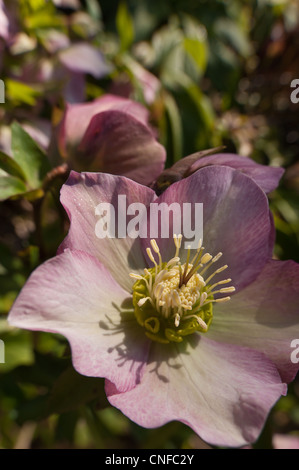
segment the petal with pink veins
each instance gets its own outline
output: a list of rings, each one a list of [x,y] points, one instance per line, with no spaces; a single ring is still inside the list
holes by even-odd
[[[73,163],[78,162],[78,169],[88,168],[88,171],[102,171],[113,174],[125,176],[146,185],[155,180],[163,170],[166,156],[165,148],[159,144],[148,127],[133,117],[121,111],[115,110],[111,110],[97,114],[92,118],[84,136],[77,150],[77,157],[74,155]]]
[[[215,165],[224,165],[236,169],[249,176],[267,193],[271,192],[277,187],[284,172],[284,169],[280,167],[275,167],[259,164],[252,159],[238,155],[237,154],[226,154],[217,154],[208,156],[201,158],[192,165],[190,169],[190,173],[206,166]]]
[[[146,368],[141,383],[128,392],[121,393],[111,381],[106,381],[106,391],[108,399],[112,405],[118,408],[133,421],[146,428],[155,428],[173,420],[178,420],[189,426],[204,440],[214,445],[236,447],[255,441],[261,431],[269,411],[282,394],[286,394],[286,385],[282,383],[273,363],[262,353],[234,345],[228,345],[212,341],[205,337],[193,336],[190,341],[172,346],[168,345],[164,348],[156,343],[152,344]]]
[[[72,171],[67,181],[61,189],[61,201],[69,216],[71,223],[69,233],[59,249],[60,252],[67,248],[85,251],[101,261],[120,285],[129,292],[132,292],[133,281],[129,276],[129,272],[141,272],[147,264],[141,247],[140,239],[128,238],[124,232],[124,238],[99,238],[96,233],[96,227],[100,220],[100,216],[96,214],[96,209],[99,204],[106,203],[112,204],[115,208],[115,220],[119,220],[126,211],[129,204],[137,202],[143,204],[146,208],[156,197],[154,191],[133,181],[126,178],[102,173],[77,173]],[[118,196],[126,197],[126,205],[123,207]],[[128,226],[124,225],[125,231]]]
[[[67,338],[71,347],[73,364],[76,370],[83,375],[97,377],[105,377],[117,384],[118,389],[125,391],[134,387],[141,379],[148,352],[148,340],[142,333],[134,317],[128,293],[118,285],[107,270],[98,260],[83,252],[66,250],[61,254],[47,261],[33,272],[13,306],[8,319],[10,324],[21,328],[59,333]]]
[[[264,352],[276,365],[284,381],[289,382],[293,380],[299,368],[299,364],[291,361],[292,350],[291,345],[292,340],[299,338],[299,265],[292,261],[285,261],[269,260],[256,280],[239,293],[234,295],[229,303],[215,306],[213,323],[209,331],[209,337],[215,340],[249,347]]]
[[[171,185],[155,202],[159,204],[166,203],[165,207],[161,209],[162,215],[162,224],[169,223],[169,234],[173,233],[172,211],[168,211],[171,203],[178,203],[181,209],[175,216],[176,223],[181,222],[182,232],[185,236],[184,229],[185,224],[194,228],[194,221],[195,203],[203,203],[203,245],[206,251],[215,257],[220,251],[223,255],[215,268],[228,264],[228,268],[225,272],[227,277],[232,279],[232,284],[239,289],[253,281],[261,271],[273,249],[273,225],[269,213],[269,207],[266,195],[256,183],[249,177],[234,169],[223,166],[209,166],[201,169],[189,177]],[[169,238],[161,238],[157,240],[164,261],[174,256],[174,244],[169,242]],[[192,204],[191,219],[187,212],[184,219],[184,203]],[[182,247],[190,242],[183,236]],[[142,240],[144,246],[150,243],[146,240]],[[182,250],[182,263],[186,258]]]
[[[60,51],[58,55],[61,62],[65,67],[74,72],[78,73],[86,73],[90,74],[94,77],[99,79],[107,75],[111,71],[111,67],[107,64],[103,55],[99,49],[87,43],[81,42],[83,43],[77,43],[72,45],[68,48]]]
[[[121,111],[129,115],[134,117],[144,124],[147,124],[148,120],[148,110],[140,104],[131,100],[113,95],[107,94],[91,102],[79,104],[68,104],[58,131],[58,138],[60,151],[63,155],[67,152],[71,152],[77,144],[78,145],[85,133],[93,116],[101,112],[112,110],[116,110]]]

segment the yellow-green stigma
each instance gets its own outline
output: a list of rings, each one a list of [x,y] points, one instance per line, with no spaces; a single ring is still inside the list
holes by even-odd
[[[184,337],[198,331],[202,333],[207,332],[213,317],[213,303],[228,301],[230,296],[214,299],[215,294],[225,294],[234,292],[235,288],[231,286],[221,288],[217,286],[230,283],[232,279],[225,279],[212,284],[212,278],[226,269],[227,265],[220,267],[205,279],[204,276],[213,264],[222,256],[221,252],[214,257],[207,253],[203,254],[204,249],[200,240],[195,256],[190,262],[190,254],[191,250],[188,246],[186,263],[182,264],[179,255],[183,235],[174,236],[174,242],[176,249],[175,256],[167,262],[163,262],[159,248],[155,240],[151,240],[151,248],[147,248],[147,254],[154,267],[144,270],[144,275],[132,273],[129,275],[136,280],[133,286],[133,302],[138,323],[145,328],[145,334],[151,339],[162,343],[181,342]],[[153,251],[157,256],[157,261],[154,256]]]

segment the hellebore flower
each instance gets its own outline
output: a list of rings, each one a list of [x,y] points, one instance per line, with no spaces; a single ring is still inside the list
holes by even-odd
[[[166,152],[163,146],[157,142],[153,132],[148,123],[148,110],[140,104],[131,100],[117,96],[107,94],[90,103],[68,105],[62,120],[57,130],[56,140],[59,153],[69,164],[71,168],[77,171],[98,171],[126,176],[142,184],[148,184],[155,180],[163,169],[166,157]]]
[[[237,447],[256,441],[271,408],[287,389],[286,384],[294,378],[299,366],[291,361],[291,341],[298,336],[299,267],[295,262],[271,260],[269,254],[273,247],[273,228],[266,195],[251,178],[230,167],[217,165],[203,168],[192,175],[173,184],[158,197],[153,190],[123,177],[106,174],[72,172],[61,192],[61,200],[71,220],[70,230],[56,257],[44,263],[32,274],[16,301],[9,316],[9,322],[17,327],[59,333],[67,338],[71,346],[73,365],[83,375],[106,378],[106,392],[109,402],[142,427],[154,428],[176,419],[189,426],[204,440],[215,445]],[[203,245],[199,240],[197,249],[190,250],[187,236],[190,220],[183,217],[187,202],[193,207],[199,202],[203,204]],[[149,222],[159,203],[158,235],[153,238],[149,231],[158,228]],[[117,237],[100,238],[101,232],[97,224],[102,220],[102,232],[118,230]],[[128,217],[126,234],[119,222],[124,220],[124,212]],[[181,235],[173,230],[179,226],[183,227]],[[169,237],[162,234],[169,224]],[[140,218],[143,206],[148,209]],[[107,218],[108,208],[114,208]]]

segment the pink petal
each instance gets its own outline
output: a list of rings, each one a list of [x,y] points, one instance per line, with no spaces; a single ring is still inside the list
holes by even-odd
[[[91,45],[87,43],[77,43],[59,52],[59,57],[62,64],[70,70],[77,73],[87,73],[91,75],[96,78],[101,78],[105,76],[110,72],[111,68],[107,64],[102,53],[101,54],[100,50]]]
[[[96,234],[96,227],[101,217],[96,214],[96,208],[101,203],[112,203],[115,208],[116,219],[121,218],[127,209],[118,204],[118,195],[126,198],[127,205],[136,202],[143,203],[146,207],[156,198],[155,194],[151,189],[136,183],[126,178],[102,173],[77,173],[72,171],[68,180],[61,190],[61,201],[69,216],[71,223],[69,233],[59,250],[67,248],[76,249],[87,252],[101,261],[121,286],[131,293],[133,281],[128,273],[143,270],[146,265],[139,239],[130,238],[124,233],[124,238],[99,238]]]
[[[283,381],[291,382],[299,369],[299,363],[293,363],[291,359],[292,348],[290,343],[295,339],[299,339],[299,265],[291,261],[284,261],[270,260],[256,280],[246,288],[237,294],[226,304],[215,306],[213,322],[209,331],[209,335],[212,339],[246,346],[264,352],[276,365],[281,375]]]
[[[233,154],[214,154],[216,155],[207,156],[200,159],[192,165],[190,172],[194,172],[200,168],[211,165],[224,165],[238,170],[249,176],[267,193],[271,192],[277,187],[285,169],[278,167],[273,167],[259,164],[249,158]]]
[[[81,104],[68,105],[58,131],[58,137],[60,152],[64,155],[75,150],[75,146],[80,142],[83,136],[86,131],[93,116],[101,112],[109,110],[118,110],[126,113],[129,115],[134,117],[143,123],[147,125],[148,117],[148,110],[140,104],[131,100],[117,96],[107,94],[92,102]]]
[[[164,348],[156,343],[152,345],[147,365],[141,383],[128,392],[120,393],[114,384],[107,380],[106,391],[110,403],[121,410],[124,414],[141,426],[152,428],[163,425],[171,420],[179,420],[191,427],[203,440],[215,445],[236,447],[255,441],[261,431],[270,409],[282,394],[286,393],[286,387],[281,382],[275,366],[262,353],[241,347],[216,343],[207,338],[198,336],[178,346],[168,345]]]
[[[10,39],[9,38],[9,19],[7,15],[5,6],[3,0],[0,0],[0,37],[1,37],[6,40]]]
[[[78,168],[73,165],[74,169],[88,169],[88,171],[99,171],[126,176],[142,184],[147,185],[156,179],[163,170],[166,157],[165,148],[157,142],[149,128],[136,119],[121,111],[112,110],[99,113],[92,118],[85,134],[78,148],[78,158],[73,157],[73,163],[78,161]]]
[[[221,166],[209,166],[201,169],[191,176],[171,185],[155,202],[171,204],[175,202],[179,204],[181,209],[181,215],[175,217],[176,223],[182,220],[182,231],[184,231],[184,224],[190,225],[190,216],[186,216],[184,221],[183,203],[192,203],[192,215],[195,211],[195,203],[203,203],[203,243],[206,252],[214,256],[220,251],[224,254],[215,266],[215,270],[221,266],[227,264],[228,268],[225,272],[225,278],[232,278],[232,284],[237,288],[243,287],[254,280],[265,264],[273,247],[273,229],[272,222],[269,216],[269,209],[267,197],[261,189],[251,178],[232,168]],[[167,238],[159,238],[158,242],[164,261],[168,260],[175,255],[174,244]],[[172,220],[166,208],[163,212],[162,224],[169,220],[170,230],[170,239],[174,230]],[[182,246],[187,245],[191,241],[183,238]],[[180,252],[185,255],[185,260],[187,249]],[[192,223],[194,230],[194,219]]]
[[[273,445],[274,449],[299,449],[299,437],[298,435],[294,435],[274,434],[272,441],[273,441]]]
[[[39,330],[62,334],[69,340],[72,351],[72,358],[75,369],[83,375],[99,377],[106,377],[116,383],[120,390],[125,391],[135,386],[141,380],[143,367],[148,351],[148,342],[145,335],[141,334],[133,313],[128,311],[127,301],[128,295],[115,281],[103,265],[93,257],[83,252],[67,250],[61,254],[43,264],[33,272],[12,308],[8,318],[9,324],[22,328],[33,330]]]

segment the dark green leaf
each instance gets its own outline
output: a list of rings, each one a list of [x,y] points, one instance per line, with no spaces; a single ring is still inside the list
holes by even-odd
[[[71,367],[61,374],[54,386],[48,402],[47,410],[47,414],[67,412],[75,409],[79,406],[88,402],[96,398],[103,398],[106,403],[106,397],[104,397],[104,384],[103,379],[83,376],[78,373]]]

